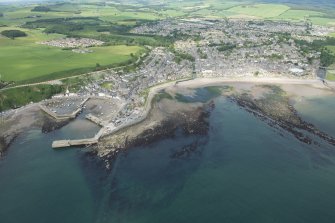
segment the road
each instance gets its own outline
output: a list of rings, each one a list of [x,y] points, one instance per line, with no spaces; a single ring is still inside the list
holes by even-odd
[[[138,60],[131,64],[107,69],[99,71],[96,71],[88,73],[81,74],[73,76],[56,79],[47,81],[33,83],[29,84],[25,84],[9,87],[7,87],[0,89],[0,92],[5,90],[18,88],[31,86],[42,85],[46,84],[49,85],[60,85],[62,84],[62,80],[71,79],[79,77],[86,75],[91,75],[99,73],[97,72],[102,72],[104,71],[120,69],[125,68],[132,65],[137,64],[141,61],[140,60],[146,56],[146,54],[142,54],[138,59]]]

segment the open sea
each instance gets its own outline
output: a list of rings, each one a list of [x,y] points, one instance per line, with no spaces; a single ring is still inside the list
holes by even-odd
[[[39,130],[32,130],[18,138],[11,146],[8,153],[0,162],[0,222],[7,223],[177,223],[219,222],[236,223],[335,223],[335,147],[321,141],[316,145],[303,144],[287,132],[273,128],[228,100],[224,96],[214,99],[216,106],[210,117],[210,130],[207,136],[185,136],[178,132],[175,138],[161,140],[146,146],[133,148],[118,155],[114,161],[110,171],[106,171],[96,159],[86,153],[85,149],[52,150],[50,145],[54,139],[80,138],[93,135],[98,131],[98,127],[87,121],[77,120],[62,128],[51,133],[44,134]],[[335,97],[323,98],[308,98],[296,103],[296,107],[303,118],[335,137]]]

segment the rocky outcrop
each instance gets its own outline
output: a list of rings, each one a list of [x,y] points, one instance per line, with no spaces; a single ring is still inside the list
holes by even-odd
[[[265,94],[263,98],[255,99],[251,95],[247,93],[239,94],[235,94],[229,98],[247,111],[258,117],[264,121],[272,127],[284,129],[292,134],[300,141],[307,144],[318,144],[317,140],[314,140],[312,136],[315,136],[327,142],[332,145],[335,145],[335,138],[320,130],[312,124],[305,121],[300,117],[294,107],[290,103],[288,98],[283,90],[276,86],[267,86],[266,84],[265,88],[269,88],[272,90],[270,92]]]
[[[43,121],[42,124],[41,129],[43,133],[48,133],[61,128],[69,123],[73,119],[61,120],[57,120],[50,117],[46,115],[43,117]]]
[[[213,101],[191,110],[183,111],[177,111],[172,115],[167,115],[160,121],[151,126],[147,126],[148,122],[152,121],[152,117],[142,123],[138,124],[140,126],[133,126],[105,138],[101,139],[96,149],[101,156],[107,156],[112,157],[117,151],[127,149],[131,147],[146,145],[164,138],[170,137],[174,137],[177,132],[181,131],[182,134],[188,135],[192,134],[197,135],[207,135],[209,128],[209,123],[208,118],[215,106]],[[139,131],[135,130],[137,129],[142,129]]]

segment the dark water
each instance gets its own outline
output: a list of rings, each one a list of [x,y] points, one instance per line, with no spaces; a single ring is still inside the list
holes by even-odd
[[[144,147],[134,148],[125,153],[120,154],[113,163],[113,169],[106,173],[97,162],[78,149],[55,151],[49,148],[52,139],[74,134],[69,126],[48,135],[33,131],[17,140],[13,145],[8,155],[0,164],[0,222],[123,222],[128,223],[155,222],[246,222],[265,223],[278,222],[331,223],[335,222],[335,148],[321,141],[319,146],[302,144],[290,134],[274,129],[222,97],[215,100],[216,107],[210,118],[210,133],[206,136],[198,137],[192,136],[186,137],[180,134],[172,139],[166,139]],[[296,104],[302,116],[328,131],[335,132],[335,120],[330,112],[321,117],[318,111],[326,111],[335,105],[335,99],[330,98],[312,99]],[[311,110],[317,103],[319,110]],[[88,132],[96,131],[88,128]]]
[[[94,202],[86,179],[80,164],[80,151],[75,149],[63,150],[51,150],[51,144],[54,139],[75,138],[80,138],[84,136],[92,136],[99,130],[95,125],[87,121],[82,120],[78,120],[59,130],[49,134],[42,134],[40,130],[32,130],[28,133],[19,137],[9,149],[9,152],[3,160],[0,160],[0,222],[6,223],[39,222],[94,222]]]

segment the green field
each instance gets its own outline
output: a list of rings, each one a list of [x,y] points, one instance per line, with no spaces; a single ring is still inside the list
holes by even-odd
[[[335,81],[335,64],[332,65],[328,67],[326,79],[330,81]],[[327,49],[331,50],[335,55],[335,46],[327,46]]]
[[[209,9],[202,9],[195,12],[191,13],[192,16],[198,16],[210,18],[223,18],[232,16],[236,15],[236,13],[226,10],[218,10],[211,8]]]
[[[334,26],[335,24],[335,18],[328,18],[326,14],[322,12],[307,10],[299,10],[291,9],[274,18],[275,19],[287,20],[296,21],[303,21],[307,19],[311,21],[313,24],[317,25]]]
[[[237,6],[230,9],[228,11],[242,15],[252,16],[262,18],[271,18],[276,17],[280,15],[290,9],[288,6],[279,4],[255,4],[251,5],[247,5]]]
[[[10,9],[6,9],[4,18],[0,18],[0,21],[10,22],[10,24],[17,24],[38,19],[63,18],[66,17],[98,17],[106,20],[107,21],[117,21],[125,19],[134,19],[132,18],[141,19],[158,19],[158,15],[156,11],[146,11],[131,9],[133,10],[125,9],[119,9],[113,6],[97,6],[93,4],[66,4],[59,5],[53,6],[49,6],[52,11],[46,12],[32,12],[31,9],[35,7],[31,6],[25,7],[14,7]],[[26,18],[30,16],[40,16],[37,18]],[[1,5],[0,8],[1,11]]]
[[[335,55],[335,46],[333,46],[329,45],[328,47],[327,45],[327,49],[331,50]]]
[[[324,16],[324,13],[319,12],[315,11],[305,10],[299,10],[292,9],[288,10],[276,17],[279,19],[299,20],[303,20],[306,18],[321,16]]]
[[[61,3],[63,4],[50,4],[46,6],[52,11],[46,12],[41,12],[31,11],[35,5],[29,5],[25,6],[14,4],[10,6],[4,6],[0,5],[0,11],[4,13],[4,17],[0,17],[0,25],[6,25],[7,27],[0,27],[0,32],[3,30],[18,29],[27,33],[28,37],[13,40],[0,36],[0,70],[1,80],[10,81],[14,81],[18,84],[23,83],[30,83],[70,76],[91,71],[99,64],[102,67],[120,64],[124,64],[134,59],[131,54],[138,56],[144,49],[142,45],[160,44],[161,40],[157,40],[151,37],[147,37],[128,35],[125,32],[127,26],[134,26],[139,20],[154,20],[162,17],[175,16],[179,14],[179,11],[168,10],[160,12],[142,7],[114,5],[85,4],[81,4]],[[55,47],[51,47],[37,43],[46,40],[66,37],[67,35],[79,37],[86,37],[90,38],[101,39],[101,38],[111,46],[96,47],[92,47],[93,53],[81,54]],[[70,30],[66,28],[72,26],[83,26],[78,30]],[[70,18],[72,19],[66,23],[57,20],[56,19]],[[108,28],[104,33],[98,30],[105,27]],[[44,33],[48,30],[55,30],[50,34]]]
[[[289,6],[281,4],[250,4],[246,5],[241,5],[230,8],[231,9],[221,11],[221,15],[225,15],[225,12],[230,12],[235,14],[229,15],[226,17],[239,18],[250,18],[263,19],[286,20],[295,22],[302,21],[308,19],[314,24],[316,25],[335,26],[335,19],[334,14],[329,14],[324,12],[325,9],[319,11],[315,11],[308,9],[300,9],[290,8]]]
[[[30,103],[31,102],[38,102],[44,99],[50,98],[55,94],[57,94],[63,91],[63,86],[55,85],[37,85],[39,86],[27,87],[23,87],[10,89],[0,92],[0,111],[3,111],[12,108],[16,108]]]
[[[331,26],[335,26],[335,18],[317,17],[311,17],[310,20],[311,20],[313,24],[320,25]]]
[[[330,81],[335,81],[335,70],[328,70],[327,73],[326,79]]]
[[[58,38],[62,36],[57,34],[48,35],[44,34],[37,30],[29,30],[21,29],[28,33],[28,37],[20,38],[13,40],[4,37],[0,37],[0,72],[2,80],[11,81],[24,81],[37,78],[43,76],[56,72],[69,70],[86,67],[95,67],[98,62],[102,66],[124,62],[131,58],[130,53],[137,54],[142,48],[138,46],[126,46],[122,45],[116,46],[92,47],[93,53],[81,54],[73,52],[69,50],[63,50],[59,48],[42,45],[36,42],[48,39]],[[54,79],[51,75],[48,79]]]

